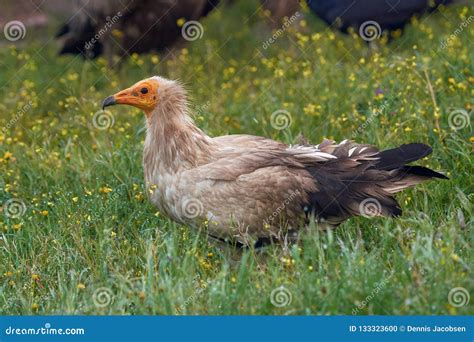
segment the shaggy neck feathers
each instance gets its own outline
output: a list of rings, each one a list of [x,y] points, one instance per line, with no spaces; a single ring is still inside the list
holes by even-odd
[[[212,139],[199,129],[194,123],[188,113],[188,107],[185,90],[179,84],[169,81],[166,83],[161,83],[158,92],[159,102],[154,111],[147,116],[147,132],[144,149],[144,156],[145,172],[150,173],[145,177],[150,180],[155,172],[162,173],[175,173],[181,169],[189,169],[197,166],[209,160],[213,146]]]

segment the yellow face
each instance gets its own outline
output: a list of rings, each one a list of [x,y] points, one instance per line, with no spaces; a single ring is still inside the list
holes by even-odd
[[[141,81],[132,86],[106,98],[103,102],[103,108],[118,104],[124,104],[136,107],[144,111],[149,116],[159,102],[158,91],[159,84],[157,80],[151,79],[146,79],[148,80]]]

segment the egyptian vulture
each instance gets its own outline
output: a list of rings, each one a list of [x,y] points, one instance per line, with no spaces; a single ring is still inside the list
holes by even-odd
[[[335,227],[352,216],[379,216],[392,217],[400,215],[402,211],[394,196],[398,192],[432,178],[447,179],[444,175],[422,166],[411,166],[407,164],[427,156],[432,150],[429,146],[419,143],[404,144],[397,148],[381,151],[373,146],[345,140],[337,144],[333,141],[326,140],[318,145],[289,145],[262,137],[247,135],[233,135],[210,137],[196,126],[191,118],[185,90],[179,83],[156,76],[144,80],[105,99],[102,108],[118,104],[127,104],[138,108],[145,112],[147,131],[144,146],[143,163],[145,180],[151,202],[164,214],[175,221],[192,226],[206,224],[210,237],[241,246],[259,246],[274,241],[286,241],[298,238],[298,231],[314,220],[316,225],[325,229]]]

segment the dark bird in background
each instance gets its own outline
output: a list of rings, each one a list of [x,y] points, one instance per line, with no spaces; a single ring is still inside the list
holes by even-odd
[[[403,28],[411,17],[432,11],[441,5],[446,5],[455,2],[455,0],[357,0],[307,0],[308,5],[312,12],[322,19],[329,25],[333,26],[346,33],[349,26],[358,30],[362,24],[368,21],[375,21],[380,27],[382,31],[386,30],[391,31]]]
[[[85,57],[94,58],[102,54],[106,55],[110,62],[113,55],[124,57],[133,53],[144,53],[154,51],[160,51],[170,46],[182,38],[181,27],[176,22],[183,17],[186,21],[197,20],[205,16],[219,4],[220,0],[123,0],[119,1],[113,0],[75,0],[74,4],[75,8],[74,14],[60,29],[56,36],[61,40],[60,54],[81,54]]]
[[[159,52],[182,40],[182,29],[177,21],[182,18],[188,21],[197,21],[204,17],[221,3],[231,3],[235,0],[73,0],[74,14],[60,29],[57,35],[61,42],[60,54],[81,54],[85,57],[92,58],[105,54],[111,65],[113,55],[123,57],[135,53]],[[367,21],[376,22],[380,27],[380,31],[402,29],[412,16],[432,11],[441,5],[446,5],[464,0],[307,0],[310,10],[328,24],[344,32],[351,26],[358,30]],[[271,12],[272,26],[278,26],[284,17],[291,17],[300,7],[298,0],[260,0],[261,6]]]

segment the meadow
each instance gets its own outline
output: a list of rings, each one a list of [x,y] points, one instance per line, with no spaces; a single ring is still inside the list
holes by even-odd
[[[75,56],[58,56],[52,28],[26,32],[24,39],[13,42],[0,38],[0,314],[122,314],[211,315],[446,314],[459,315],[474,314],[473,242],[472,215],[474,138],[470,120],[474,105],[474,25],[471,21],[474,7],[456,6],[413,20],[404,33],[384,34],[369,45],[355,30],[346,35],[328,28],[304,8],[296,21],[276,34],[267,23],[269,14],[247,0],[215,11],[203,21],[203,37],[160,54],[133,55],[111,68],[103,57],[92,61]],[[267,136],[286,143],[295,143],[299,134],[315,144],[326,138],[339,141],[347,138],[387,148],[410,142],[423,142],[433,147],[434,153],[420,163],[450,176],[448,181],[432,181],[397,195],[404,212],[400,218],[389,219],[359,217],[346,222],[332,232],[306,232],[300,244],[283,251],[280,246],[271,246],[262,253],[248,249],[236,257],[234,251],[216,247],[206,239],[205,228],[196,231],[168,220],[148,202],[141,163],[144,134],[144,114],[132,107],[118,107],[104,122],[96,119],[103,98],[153,74],[180,80],[187,86],[197,124],[211,136],[243,133]],[[276,110],[289,114],[284,127],[276,126],[271,117]]]

